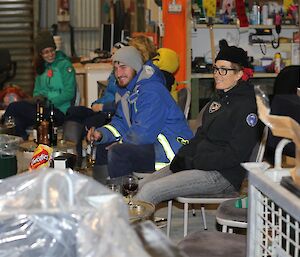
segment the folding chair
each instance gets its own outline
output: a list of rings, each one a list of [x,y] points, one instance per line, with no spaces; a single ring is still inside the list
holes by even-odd
[[[206,196],[184,197],[178,197],[174,199],[179,202],[184,204],[184,238],[187,234],[188,228],[188,212],[189,204],[201,204],[201,212],[203,220],[204,225],[204,229],[207,230],[207,226],[206,221],[204,204],[219,204],[228,200],[235,199],[239,198],[239,194],[229,195],[223,195],[218,194],[214,195]],[[258,161],[262,160],[264,152],[267,135],[268,129],[267,127],[264,127],[261,141],[256,145],[252,151],[251,158],[250,156],[250,161],[254,160],[254,161],[258,162]],[[168,238],[170,234],[172,212],[172,200],[168,200],[168,210],[167,233]]]

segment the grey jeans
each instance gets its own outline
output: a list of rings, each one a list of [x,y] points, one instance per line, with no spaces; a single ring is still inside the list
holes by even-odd
[[[226,194],[231,195],[237,192],[235,189],[218,171],[189,170],[174,173],[171,172],[168,165],[167,167],[148,175],[144,179],[140,180],[139,191],[135,197],[135,199],[141,200],[153,203],[155,205],[163,201],[169,200],[179,196],[203,195],[218,194]]]

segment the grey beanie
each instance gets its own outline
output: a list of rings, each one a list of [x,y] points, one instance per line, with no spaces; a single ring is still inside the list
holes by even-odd
[[[113,62],[119,62],[124,64],[132,68],[137,72],[141,69],[143,64],[141,55],[137,49],[135,47],[131,46],[126,46],[117,50],[113,56],[112,57]]]
[[[55,49],[56,49],[56,45],[53,38],[52,34],[48,31],[44,31],[40,33],[39,33],[35,41],[35,43],[36,49],[38,53],[41,53],[42,50],[46,48],[51,47]]]

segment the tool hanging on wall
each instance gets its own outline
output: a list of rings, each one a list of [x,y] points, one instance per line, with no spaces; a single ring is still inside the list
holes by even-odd
[[[211,52],[212,63],[214,63],[215,59],[215,51],[214,38],[213,23],[213,19],[214,18],[210,17],[209,16],[207,25],[209,29],[210,38],[210,42]]]
[[[273,39],[271,43],[272,43],[272,47],[275,49],[277,49],[280,45],[280,39],[279,35],[281,31],[281,24],[282,18],[280,14],[281,13],[276,13],[275,18],[275,30],[277,34],[277,39],[276,41],[274,37],[274,41]]]
[[[61,31],[66,31],[70,28],[68,28],[70,20],[70,15],[69,11],[70,9],[69,0],[60,0],[58,1],[57,10],[57,20],[59,28],[57,28]]]
[[[61,38],[58,34],[58,32],[70,32],[70,50],[72,59],[76,59],[77,55],[75,51],[75,47],[74,30],[73,26],[70,23],[70,7],[69,0],[59,0],[57,3],[57,24],[53,24],[51,27],[51,31],[54,37],[54,39],[58,49],[60,49],[62,43]]]

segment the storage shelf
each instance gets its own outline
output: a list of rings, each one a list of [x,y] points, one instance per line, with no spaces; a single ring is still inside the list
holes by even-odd
[[[211,79],[213,78],[213,74],[209,73],[192,73],[191,75],[191,79]],[[261,73],[257,72],[253,74],[253,78],[274,78],[278,75],[275,73]]]
[[[240,28],[238,25],[234,24],[213,24],[213,28],[220,29],[247,29],[247,27]],[[248,29],[275,29],[275,25],[249,25]],[[299,29],[299,26],[295,25],[282,25],[281,28],[284,29]],[[199,29],[203,29],[208,28],[208,25],[206,24],[196,24],[196,28]]]

